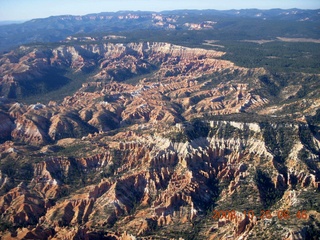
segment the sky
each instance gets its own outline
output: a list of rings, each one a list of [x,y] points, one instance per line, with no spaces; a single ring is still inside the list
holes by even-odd
[[[0,0],[0,21],[11,20],[28,20],[36,18],[43,18],[51,16],[72,14],[70,15],[83,15],[91,13],[110,12],[125,10],[140,10],[157,11],[181,9],[215,9],[219,10],[255,8],[262,9],[280,8],[285,9],[293,8],[310,9],[320,9],[320,0],[226,0],[144,0]]]

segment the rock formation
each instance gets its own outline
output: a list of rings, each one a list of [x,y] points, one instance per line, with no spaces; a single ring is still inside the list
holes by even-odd
[[[48,69],[69,68],[78,73],[88,71],[93,65],[97,71],[77,91],[58,102],[23,104],[4,98],[0,98],[0,221],[2,238],[33,239],[133,239],[137,237],[223,239],[263,238],[267,233],[274,237],[275,229],[281,229],[278,237],[292,239],[296,237],[307,238],[318,232],[319,221],[318,204],[320,186],[319,177],[319,113],[313,108],[305,107],[311,114],[304,118],[287,119],[286,114],[271,117],[251,113],[256,111],[269,112],[274,100],[264,89],[260,78],[267,73],[264,69],[252,69],[242,68],[220,58],[224,53],[211,50],[195,49],[164,43],[141,43],[115,44],[102,44],[64,45],[48,50],[26,47],[21,50],[26,51],[22,57],[13,51],[2,56],[0,70],[2,91],[10,85],[12,92],[23,90],[24,81],[31,81],[31,75],[40,78],[47,74]],[[278,213],[290,208],[290,218],[280,222]],[[233,212],[235,216],[226,214],[214,219],[214,210]],[[265,218],[262,214],[263,209],[273,211]],[[140,76],[136,84],[129,84],[135,76]]]

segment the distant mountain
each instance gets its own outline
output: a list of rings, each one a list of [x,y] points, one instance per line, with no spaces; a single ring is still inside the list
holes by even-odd
[[[152,30],[157,30],[161,29],[170,30],[194,30],[213,29],[226,30],[226,34],[241,30],[248,21],[254,21],[265,28],[263,32],[268,33],[268,29],[276,28],[278,31],[273,33],[275,37],[287,30],[292,35],[304,37],[320,38],[319,31],[320,15],[318,10],[308,10],[292,9],[288,10],[276,9],[269,10],[248,9],[244,10],[230,10],[226,11],[208,10],[183,10],[158,12],[133,12],[127,11],[92,14],[81,16],[73,16],[69,15],[49,17],[49,18],[31,20],[21,24],[0,26],[0,51],[6,51],[13,47],[32,42],[53,42],[62,40],[71,35],[85,33],[112,33],[145,29]],[[252,34],[262,29],[250,28]],[[286,25],[295,21],[295,25],[290,24],[291,28]],[[275,20],[280,22],[275,24]]]
[[[16,24],[20,24],[25,22],[27,21],[0,21],[0,26],[7,25]]]

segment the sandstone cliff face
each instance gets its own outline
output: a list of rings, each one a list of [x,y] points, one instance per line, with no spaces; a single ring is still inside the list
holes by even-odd
[[[12,138],[27,143],[38,145],[50,143],[68,137],[82,137],[95,132],[104,132],[136,124],[145,129],[178,123],[198,117],[210,116],[259,111],[263,114],[275,114],[280,111],[280,116],[288,115],[287,110],[291,105],[274,106],[265,108],[267,104],[272,104],[274,100],[264,87],[263,79],[268,73],[263,69],[247,69],[236,66],[231,62],[219,59],[225,53],[217,51],[183,47],[166,43],[146,43],[113,44],[109,43],[99,44],[82,44],[74,46],[62,45],[53,49],[23,48],[25,55],[18,57],[15,51],[9,53],[2,56],[1,84],[8,83],[9,75],[12,87],[11,92],[19,91],[21,95],[28,77],[22,75],[33,75],[36,68],[44,80],[49,68],[53,71],[59,73],[58,68],[70,68],[74,71],[89,72],[88,68],[96,69],[97,73],[91,76],[91,82],[84,83],[81,89],[70,96],[65,97],[61,103],[23,105],[19,103],[7,102],[3,103],[6,107],[1,115],[2,126],[3,130],[0,137],[4,139]],[[311,101],[304,105],[305,112],[295,113],[297,118],[301,118],[303,113],[313,115],[319,102]],[[136,81],[133,85],[123,81]],[[24,80],[20,80],[15,74],[21,75]],[[41,79],[37,74],[32,79]],[[289,86],[283,91],[290,91]],[[300,103],[293,101],[302,108]],[[139,78],[133,80],[135,76]]]
[[[30,115],[26,114],[16,119],[16,127],[12,132],[11,134],[13,138],[19,141],[25,142],[28,143],[45,143],[47,142],[47,138],[46,133],[48,124],[47,119],[41,116],[37,115]]]
[[[134,76],[154,71],[157,65],[163,64],[168,70],[173,69],[182,73],[187,73],[189,69],[204,65],[201,69],[206,70],[205,68],[233,66],[230,62],[212,59],[222,56],[224,53],[211,50],[196,49],[192,49],[165,43],[145,43],[115,44],[108,43],[100,44],[89,44],[73,46],[64,45],[51,49],[41,49],[29,47],[20,47],[19,51],[13,51],[1,56],[0,77],[1,90],[3,95],[11,97],[24,96],[31,90],[28,85],[40,88],[32,90],[46,91],[58,88],[67,82],[57,81],[56,86],[45,78],[56,73],[63,69],[70,68],[76,72],[81,71],[85,72],[94,69],[99,69],[99,73],[93,79],[112,79],[122,81]],[[181,62],[174,67],[171,63],[176,63]],[[196,59],[197,64],[193,63]],[[25,55],[21,56],[23,51]]]
[[[154,136],[129,134],[125,135],[120,133],[113,136],[104,136],[100,134],[89,137],[93,142],[109,140],[110,144],[103,153],[80,158],[53,157],[35,164],[33,178],[29,183],[21,184],[0,197],[1,215],[3,219],[17,226],[38,223],[38,227],[18,230],[18,236],[40,236],[39,228],[44,229],[41,234],[55,238],[68,234],[73,238],[77,236],[89,236],[112,233],[116,239],[125,239],[124,231],[135,236],[159,235],[164,236],[181,236],[192,233],[192,229],[199,229],[194,237],[227,239],[230,235],[238,239],[262,234],[260,229],[272,228],[272,225],[265,225],[257,209],[273,209],[273,218],[269,221],[275,221],[277,228],[284,229],[281,236],[288,237],[298,234],[304,234],[302,230],[309,219],[297,222],[292,218],[287,221],[288,227],[283,226],[277,219],[276,211],[289,208],[298,210],[302,203],[309,200],[306,193],[310,194],[319,188],[319,171],[316,167],[311,170],[305,157],[312,158],[313,154],[299,139],[299,124],[284,124],[246,123],[234,121],[208,121],[202,126],[207,126],[207,136],[193,138],[185,142],[177,142],[164,137],[168,132],[186,134],[190,131],[200,131],[197,125],[192,125],[187,128],[175,128]],[[216,210],[237,210],[237,218],[233,219],[226,218],[213,219],[213,204]],[[291,133],[279,140],[275,131],[282,133],[285,129]],[[242,211],[255,210],[254,219]],[[282,141],[290,145],[288,149],[282,145]],[[308,210],[307,214],[311,217],[315,214]],[[11,236],[8,232],[4,237]],[[271,135],[272,141],[267,140]],[[279,160],[280,156],[286,160]],[[291,143],[288,139],[294,139]]]
[[[65,67],[74,69],[74,71],[84,71],[92,65],[98,66],[99,73],[91,78],[97,82],[85,83],[74,95],[65,97],[61,104],[53,103],[45,105],[40,103],[28,105],[10,102],[5,103],[8,110],[1,115],[2,127],[2,138],[10,138],[34,145],[40,145],[45,144],[69,137],[82,137],[95,132],[103,132],[138,123],[145,124],[146,128],[156,125],[164,125],[176,123],[191,119],[197,116],[226,114],[251,111],[266,104],[270,101],[259,95],[251,93],[251,89],[248,84],[231,82],[214,85],[208,76],[203,78],[207,80],[196,81],[197,78],[224,71],[231,72],[237,71],[242,75],[254,80],[265,71],[261,69],[252,70],[236,67],[233,63],[218,59],[225,53],[212,50],[195,49],[164,43],[147,43],[113,44],[92,44],[76,46],[63,45],[52,50],[24,49],[26,55],[18,59],[13,57],[17,53],[13,52],[3,56],[5,70],[1,72],[4,79],[20,70],[19,74],[33,74],[33,69]],[[104,82],[111,79],[120,81],[149,72],[150,79],[142,79],[135,85],[124,83]],[[31,64],[22,71],[18,66],[10,68],[9,65]],[[19,78],[12,77],[12,83],[19,88]],[[16,122],[14,126],[9,120]],[[47,54],[51,56],[49,60]]]
[[[1,207],[0,212],[4,219],[14,224],[21,225],[32,225],[37,223],[40,216],[44,215],[45,209],[45,201],[38,195],[29,191],[22,183],[19,187],[13,189],[1,197],[0,203]]]

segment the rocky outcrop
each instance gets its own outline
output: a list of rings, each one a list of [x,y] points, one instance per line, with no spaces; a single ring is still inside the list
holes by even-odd
[[[45,201],[39,195],[28,190],[24,184],[21,184],[17,187],[12,189],[7,193],[0,197],[0,207],[1,205],[0,211],[2,218],[16,225],[23,225],[23,226],[36,224],[38,220],[45,212],[45,208],[50,206],[45,206]]]
[[[14,139],[18,141],[25,142],[31,144],[40,144],[47,143],[49,139],[47,137],[48,120],[42,116],[30,114],[31,115],[25,114],[18,118],[17,118],[15,122],[16,126],[12,132],[11,134],[13,138]]]
[[[251,208],[265,207],[262,197],[265,190],[256,179],[257,168],[265,174],[258,173],[265,179],[267,190],[283,195],[276,195],[281,201],[280,211],[283,207],[295,207],[305,200],[302,196],[303,191],[314,191],[318,186],[318,178],[302,164],[293,166],[290,161],[294,156],[294,152],[287,154],[288,161],[281,167],[275,160],[274,150],[264,135],[267,130],[271,131],[269,127],[258,123],[245,123],[234,121],[208,121],[207,126],[211,136],[194,138],[186,142],[176,142],[162,136],[141,136],[131,133],[108,136],[110,145],[103,153],[81,158],[53,157],[35,164],[32,182],[22,184],[11,190],[0,198],[0,204],[3,218],[17,226],[21,226],[22,222],[30,224],[38,223],[38,227],[18,230],[18,236],[41,236],[38,229],[43,228],[43,233],[58,238],[64,233],[73,236],[88,236],[88,234],[99,234],[99,229],[105,228],[117,232],[127,231],[136,236],[151,235],[155,233],[162,234],[173,231],[179,226],[184,226],[183,233],[194,228],[192,224],[202,224],[203,228],[198,234],[202,236],[223,238],[232,234],[235,238],[245,237],[257,232],[262,221],[256,212],[254,218],[243,211],[242,207]],[[231,209],[235,201],[237,205],[236,218],[222,218],[214,220],[211,213],[206,213],[214,203],[217,210]],[[284,128],[292,129],[291,133],[298,134],[295,125],[272,124],[272,128],[280,131]],[[191,125],[186,128],[182,128],[178,131],[195,131],[196,125]],[[101,136],[98,134],[89,138],[92,141],[101,141]],[[121,235],[115,233],[114,237],[121,239]],[[268,172],[264,170],[261,166],[268,166]],[[305,190],[291,190],[298,187]],[[287,167],[287,172],[283,172],[283,167]],[[250,197],[245,195],[250,191]],[[210,230],[205,226],[211,226]]]
[[[4,174],[0,171],[0,191],[4,192],[5,191],[7,186],[9,182],[9,178]]]
[[[145,42],[141,43],[115,44],[110,43],[98,44],[82,44],[71,46],[63,44],[53,49],[40,50],[36,48],[27,47],[20,50],[26,54],[19,58],[15,57],[17,53],[13,51],[2,56],[4,70],[0,74],[8,84],[10,74],[10,82],[17,91],[22,83],[19,77],[15,78],[15,74],[32,74],[35,68],[44,77],[46,72],[42,68],[52,68],[56,74],[60,73],[55,68],[70,68],[74,71],[87,72],[89,68],[96,66],[95,75],[90,78],[93,82],[87,82],[77,91],[72,95],[66,97],[58,103],[24,105],[8,101],[4,102],[0,118],[2,129],[0,138],[4,140],[9,138],[33,145],[42,145],[68,137],[81,138],[96,132],[106,132],[122,127],[130,127],[141,130],[166,128],[170,125],[190,120],[194,118],[253,112],[259,109],[262,113],[265,106],[272,103],[274,96],[270,95],[260,79],[269,74],[265,69],[250,69],[238,67],[231,62],[219,59],[225,52],[195,48],[188,48],[167,43]],[[135,80],[135,84],[129,84],[122,81]],[[22,94],[22,88],[18,91]]]
[[[184,68],[185,61],[194,61],[199,58],[208,59],[219,57],[225,53],[210,50],[196,49],[192,49],[165,43],[146,43],[114,44],[94,44],[70,46],[64,45],[51,49],[41,49],[29,47],[22,47],[18,50],[25,53],[23,57],[17,50],[3,55],[0,60],[2,64],[0,68],[0,80],[2,94],[11,97],[24,96],[30,94],[26,91],[31,90],[29,84],[38,88],[40,92],[56,89],[67,83],[65,78],[61,77],[56,83],[56,85],[43,79],[59,73],[60,69],[70,68],[76,71],[89,71],[93,69],[99,68],[100,72],[93,78],[98,79],[112,79],[122,81],[134,76],[151,72],[156,69],[155,64],[158,65],[164,61],[166,66],[166,61],[170,62],[178,57],[182,59],[179,68]],[[217,65],[222,66],[226,64],[231,65],[225,61],[215,60],[216,64],[210,61],[204,65],[213,66]],[[185,70],[178,70],[187,73],[189,67]],[[38,92],[33,88],[34,93]],[[169,60],[165,59],[170,56]],[[192,68],[196,69],[196,65]]]
[[[109,237],[115,239],[131,239],[135,236],[172,237],[187,235],[190,239],[196,235],[204,239],[249,238],[260,234],[260,229],[274,231],[274,224],[269,224],[276,215],[265,221],[256,211],[254,217],[247,214],[250,209],[271,209],[275,212],[284,209],[318,205],[316,201],[320,184],[318,162],[319,150],[317,116],[305,118],[303,123],[292,122],[280,117],[267,117],[249,113],[258,109],[262,109],[273,101],[265,91],[259,77],[267,73],[264,69],[249,69],[237,67],[233,63],[219,59],[224,53],[211,50],[193,49],[166,43],[91,44],[63,45],[46,52],[38,49],[28,48],[23,56],[18,58],[14,52],[5,54],[2,59],[2,82],[18,89],[21,79],[36,71],[38,77],[45,72],[38,69],[56,68],[70,68],[75,72],[88,71],[96,65],[97,73],[77,91],[59,102],[41,103],[27,105],[1,99],[0,126],[0,167],[0,223],[11,224],[13,233],[3,233],[1,237],[62,239]],[[285,231],[284,237],[298,236],[305,227],[304,223],[288,222],[287,226],[276,225]],[[226,216],[216,220],[211,217],[214,210],[235,210],[238,217],[230,219]],[[125,83],[129,78],[146,74],[134,84]]]
[[[40,226],[37,227],[33,229],[23,228],[21,228],[17,229],[16,233],[11,233],[9,232],[3,235],[2,238],[3,239],[7,240],[16,239],[47,239],[52,236],[54,235],[54,230],[48,229],[46,229]]]
[[[77,137],[79,138],[83,136],[87,135],[96,131],[96,129],[92,126],[81,120],[78,115],[77,115],[73,113],[63,113],[61,114],[57,114],[53,116],[50,120],[51,124],[48,133],[49,137],[54,141],[66,138],[72,138]]]

